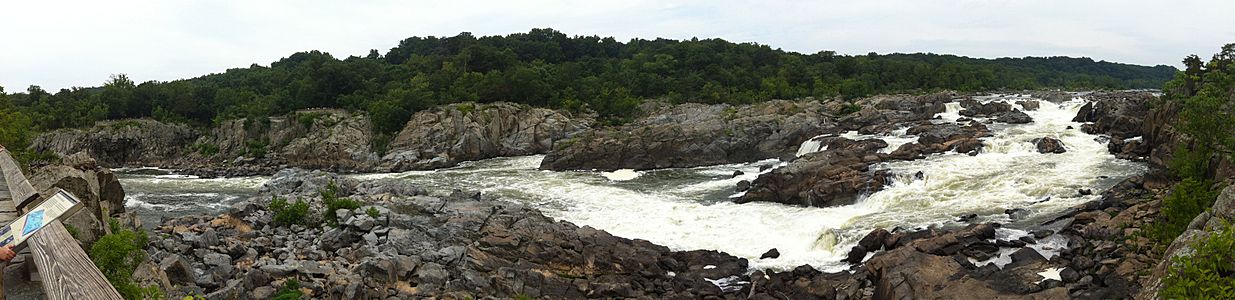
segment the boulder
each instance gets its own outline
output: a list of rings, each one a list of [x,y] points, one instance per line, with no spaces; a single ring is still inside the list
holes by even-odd
[[[838,144],[853,144],[848,150],[844,147],[808,154],[792,162],[788,165],[761,175],[750,184],[750,189],[735,201],[739,204],[758,201],[820,207],[827,207],[852,204],[859,195],[879,190],[889,181],[889,174],[885,171],[870,170],[871,162],[862,160],[866,152],[880,145],[883,141],[856,143],[843,139],[835,141]],[[863,143],[869,146],[855,146]]]
[[[1019,110],[1013,110],[1013,111],[1000,114],[994,121],[1011,124],[1025,124],[1033,122],[1033,119],[1027,114]]]
[[[1059,140],[1054,138],[1048,137],[1044,137],[1042,138],[1036,139],[1035,138],[1033,142],[1039,153],[1053,153],[1058,154],[1067,152],[1066,148],[1063,143]]]

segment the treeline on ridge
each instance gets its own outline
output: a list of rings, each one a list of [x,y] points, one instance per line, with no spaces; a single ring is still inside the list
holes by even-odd
[[[734,43],[719,39],[655,40],[635,39],[623,44],[610,37],[584,36],[571,37],[551,29],[534,29],[527,33],[479,37],[466,32],[452,37],[411,37],[384,54],[373,49],[368,55],[339,59],[319,51],[300,52],[265,66],[256,65],[184,80],[136,83],[123,75],[115,75],[101,87],[63,89],[53,94],[34,85],[22,92],[0,96],[6,107],[12,107],[39,130],[87,126],[98,120],[149,117],[204,126],[221,120],[281,114],[304,108],[329,107],[368,112],[377,132],[389,134],[400,129],[413,112],[442,104],[469,101],[485,102],[506,101],[546,107],[595,112],[606,122],[629,121],[643,99],[664,98],[674,102],[749,103],[773,99],[843,97],[852,98],[881,93],[940,90],[975,91],[998,89],[1080,88],[1159,88],[1177,72],[1170,66],[1149,67],[1065,57],[979,59],[949,55],[923,54],[841,55],[829,50],[807,55],[753,43]]]

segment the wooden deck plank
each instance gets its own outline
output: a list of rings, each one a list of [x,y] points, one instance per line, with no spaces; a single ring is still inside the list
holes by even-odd
[[[33,259],[39,270],[39,276],[43,284],[47,299],[122,299],[82,249],[75,239],[68,233],[59,220],[50,223],[44,228],[33,235],[27,244],[33,255]]]

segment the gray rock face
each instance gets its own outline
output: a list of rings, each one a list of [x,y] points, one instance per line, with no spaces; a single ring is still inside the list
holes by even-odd
[[[685,167],[748,161],[778,157],[791,157],[800,143],[821,132],[828,123],[821,104],[812,101],[796,102],[779,100],[753,105],[735,107],[727,105],[706,105],[693,103],[661,107],[630,124],[617,127],[592,130],[560,143],[550,152],[541,165],[541,169],[558,170],[596,169],[601,170]]]
[[[584,116],[571,116],[553,110],[508,103],[496,103],[486,104],[464,103],[444,106],[431,110],[419,112],[412,116],[403,130],[393,140],[387,155],[383,159],[392,171],[439,168],[452,166],[462,161],[508,156],[529,155],[548,152],[555,142],[569,137],[589,127],[593,118]]]
[[[35,138],[31,147],[36,150],[52,152],[64,157],[79,153],[84,153],[104,166],[141,165],[164,165],[176,163],[186,152],[186,146],[191,144],[200,136],[186,125],[161,123],[156,120],[134,120],[103,121],[90,128],[80,129],[65,129],[44,133]]]

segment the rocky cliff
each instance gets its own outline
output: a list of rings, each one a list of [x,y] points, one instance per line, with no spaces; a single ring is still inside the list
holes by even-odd
[[[753,161],[762,159],[791,157],[803,141],[837,126],[823,104],[816,101],[790,101],[776,100],[753,105],[733,106],[725,104],[711,105],[692,103],[675,105],[659,104],[646,105],[649,113],[629,124],[615,127],[593,129],[561,142],[546,157],[540,168],[550,170],[585,170],[648,169],[698,166]]]
[[[391,171],[399,171],[415,169],[431,169],[454,166],[459,162],[506,156],[518,156],[545,153],[558,141],[568,138],[588,128],[594,122],[591,116],[572,115],[553,110],[509,103],[491,103],[487,104],[463,103],[443,106],[414,114],[403,129],[390,144],[388,152],[382,160]]]
[[[52,152],[62,157],[66,157],[80,152],[95,159],[101,164],[109,166],[142,165],[174,165],[182,162],[183,156],[186,152],[186,146],[192,144],[200,135],[186,125],[164,123],[152,120],[133,120],[102,121],[90,128],[58,130],[42,134],[35,138],[31,147],[36,150]]]
[[[355,172],[375,169],[377,157],[370,150],[372,143],[371,124],[367,116],[334,109],[300,110],[287,115],[256,120],[242,119],[223,121],[208,134],[197,141],[198,149],[194,149],[212,166],[239,166],[252,165],[265,166],[269,170],[260,173],[270,173],[278,166],[290,166]]]

